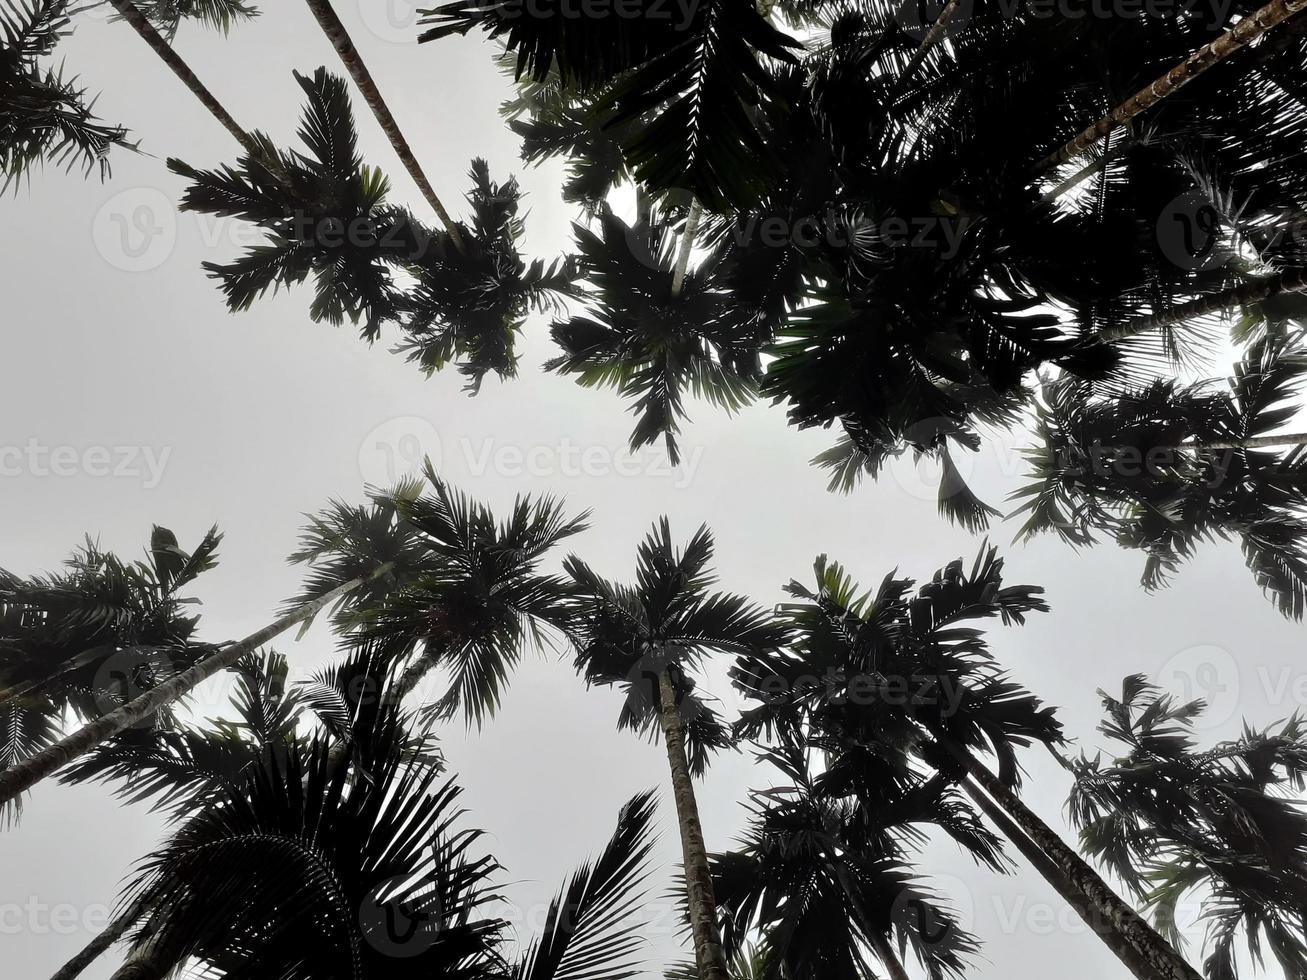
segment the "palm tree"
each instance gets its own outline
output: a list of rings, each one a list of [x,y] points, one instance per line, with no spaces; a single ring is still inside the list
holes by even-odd
[[[466,196],[472,216],[458,247],[453,238],[435,237],[408,268],[416,283],[406,299],[408,314],[403,323],[405,339],[398,347],[428,375],[452,362],[458,363],[470,391],[476,392],[490,371],[505,379],[517,377],[517,342],[528,313],[558,309],[560,297],[572,295],[577,271],[569,258],[551,263],[536,259],[527,264],[519,251],[525,223],[520,213],[522,195],[515,178],[499,185],[492,180],[486,161],[474,159],[471,170],[472,191]]]
[[[237,720],[216,719],[211,729],[179,724],[170,727],[128,731],[92,752],[61,773],[61,782],[118,781],[114,793],[128,802],[151,801],[151,809],[168,813],[174,823],[220,800],[223,792],[238,789],[266,755],[283,755],[288,744],[303,739],[297,725],[305,702],[287,682],[289,667],[285,658],[273,652],[249,656],[231,668],[237,682],[231,698]],[[149,908],[139,897],[54,975],[53,980],[73,980],[135,927]]]
[[[636,399],[632,408],[638,419],[630,440],[632,451],[662,439],[673,462],[680,460],[676,437],[685,414],[684,399],[687,390],[733,412],[750,402],[760,375],[759,341],[744,308],[731,293],[723,273],[710,260],[689,276],[681,276],[681,289],[676,289],[679,265],[675,264],[673,242],[664,229],[643,221],[629,227],[606,208],[598,215],[599,233],[575,225],[580,272],[594,289],[583,294],[586,312],[555,323],[551,332],[564,353],[547,363],[546,369],[575,376],[582,385],[615,387],[624,397]],[[687,219],[683,240],[688,243],[694,232]]]
[[[1124,679],[1120,698],[1100,692],[1107,715],[1098,730],[1118,744],[1125,754],[1108,760],[1083,756],[1073,766],[1076,778],[1068,806],[1087,850],[1125,881],[1174,943],[1181,940],[1175,921],[1177,904],[1196,889],[1203,889],[1203,917],[1208,920],[1210,951],[1203,968],[1212,980],[1232,980],[1238,975],[1234,947],[1240,930],[1255,962],[1261,963],[1261,935],[1287,976],[1307,971],[1307,930],[1301,918],[1307,883],[1307,812],[1284,791],[1302,789],[1302,766],[1307,757],[1307,735],[1298,716],[1274,730],[1257,731],[1246,725],[1240,737],[1205,751],[1195,745],[1194,724],[1205,706],[1200,702],[1179,703],[1137,674]]]
[[[575,619],[570,628],[576,650],[576,667],[589,684],[621,687],[627,696],[617,725],[656,737],[661,734],[666,749],[677,811],[695,956],[700,980],[727,980],[727,968],[716,912],[713,887],[693,783],[707,768],[709,752],[730,745],[730,732],[704,697],[696,693],[691,673],[713,654],[761,653],[784,641],[784,632],[768,614],[737,594],[708,592],[715,580],[709,569],[714,549],[711,533],[702,526],[679,551],[673,544],[669,522],[663,517],[638,548],[635,586],[618,585],[607,581],[574,555],[564,565],[575,584]]]
[[[205,680],[227,669],[294,626],[309,622],[320,612],[348,599],[351,593],[391,576],[393,569],[389,562],[379,561],[371,564],[348,580],[339,582],[316,598],[287,611],[271,623],[240,641],[203,650],[201,658],[185,669],[174,673],[119,706],[88,721],[77,730],[55,741],[44,738],[42,747],[0,772],[0,807],[13,806],[26,790],[123,732],[145,722],[184,697]]]
[[[1204,385],[1184,386],[1173,380],[1159,380],[1139,390],[1096,397],[1067,381],[1050,384],[1036,416],[1036,446],[1026,452],[1033,479],[1011,496],[1023,501],[1016,513],[1027,515],[1021,536],[1051,531],[1074,545],[1089,545],[1099,532],[1148,555],[1142,582],[1149,589],[1159,588],[1202,541],[1215,537],[1238,537],[1253,576],[1284,615],[1300,619],[1307,605],[1307,526],[1302,511],[1306,472],[1300,435],[1272,435],[1295,415],[1292,400],[1307,373],[1307,360],[1282,338],[1270,337],[1254,342],[1234,371],[1227,392]]]
[[[0,172],[4,178],[0,191],[28,175],[34,166],[46,160],[66,166],[67,170],[80,165],[88,174],[98,167],[102,180],[109,172],[108,154],[112,148],[127,146],[127,130],[100,122],[93,112],[93,103],[74,78],[66,77],[61,68],[43,67],[41,61],[52,53],[60,38],[68,33],[67,0],[17,0],[0,13]]]
[[[344,80],[320,68],[313,76],[294,75],[308,100],[299,134],[312,156],[279,151],[261,134],[254,137],[259,147],[243,156],[236,167],[202,172],[177,159],[169,159],[170,170],[192,181],[182,200],[182,210],[242,218],[261,227],[270,238],[230,264],[204,263],[211,276],[219,280],[231,311],[246,310],[270,288],[294,285],[313,273],[318,287],[310,312],[313,320],[340,324],[347,315],[356,324],[362,319],[365,339],[376,339],[384,322],[398,317],[403,301],[390,270],[418,257],[430,238],[405,211],[385,205],[389,184],[378,170],[364,166],[358,152],[356,131]]]
[[[807,722],[815,732],[845,744],[912,746],[925,765],[993,800],[1099,914],[1086,919],[1093,928],[1110,924],[1138,955],[1119,955],[1140,980],[1160,976],[1197,980],[1193,969],[1014,793],[1021,779],[1015,750],[1034,741],[1052,747],[1063,740],[1052,710],[1008,677],[991,653],[981,631],[962,625],[971,620],[999,617],[1006,623],[1021,623],[1028,612],[1047,609],[1036,586],[1003,586],[1001,561],[993,548],[985,547],[969,573],[956,560],[915,591],[912,580],[887,577],[875,592],[862,593],[842,567],[819,556],[815,566],[817,589],[792,582],[787,590],[800,601],[780,607],[796,636],[791,650],[763,657],[740,657],[733,672],[736,682],[759,706],[745,713],[739,727],[746,736]],[[977,755],[991,752],[999,762],[996,776]]]
[[[212,976],[286,978],[456,975],[470,980],[512,977],[522,980],[574,980],[592,969],[618,976],[635,968],[639,938],[628,915],[640,899],[652,846],[653,794],[640,794],[623,808],[615,834],[595,861],[577,869],[551,904],[544,929],[517,961],[507,961],[502,951],[507,923],[494,916],[496,861],[483,852],[481,831],[460,828],[459,788],[433,768],[407,758],[405,726],[389,698],[371,699],[351,729],[358,752],[349,772],[331,767],[329,737],[321,733],[288,743],[283,753],[264,756],[242,781],[187,818],[174,835],[144,860],[127,896],[141,910],[128,961],[114,974],[115,980],[157,980],[188,961],[198,961]],[[383,690],[391,678],[384,668],[373,676]]]
[[[290,610],[319,600],[341,581],[354,577],[380,559],[394,566],[395,587],[356,593],[357,601],[341,607],[335,624],[346,642],[359,649],[372,649],[389,662],[406,665],[391,694],[401,699],[413,692],[434,668],[448,672],[448,691],[427,708],[432,718],[448,719],[460,712],[478,724],[495,711],[509,676],[528,643],[538,646],[567,627],[571,614],[566,580],[540,571],[540,563],[558,543],[586,529],[587,514],[568,518],[561,499],[517,497],[507,518],[497,519],[489,507],[452,488],[427,465],[425,491],[416,481],[375,497],[367,508],[336,503],[312,519],[292,560],[310,566],[305,590],[287,605]]]
[[[58,740],[67,712],[83,720],[95,719],[147,688],[190,667],[214,651],[194,638],[199,619],[185,614],[189,600],[182,591],[213,564],[221,536],[212,529],[193,552],[183,552],[171,530],[154,527],[147,561],[126,562],[90,541],[67,561],[67,572],[26,578],[0,570],[0,769],[16,767]],[[22,801],[17,798],[1,809],[16,820]]]
[[[773,61],[792,62],[798,42],[771,25],[750,1],[714,0],[688,8],[683,19],[666,9],[625,16],[576,19],[552,10],[536,17],[516,0],[495,0],[491,3],[455,0],[423,13],[424,42],[479,29],[517,54],[517,73],[542,82],[553,71],[572,92],[595,96],[619,128],[612,130],[638,180],[645,185],[686,190],[705,206],[722,208],[757,196],[760,172],[767,170],[771,155],[757,117],[769,111],[782,111],[778,91],[766,65]],[[622,127],[621,123],[643,120],[640,126]]]
[[[892,980],[906,980],[907,974],[895,950],[910,946],[931,979],[964,976],[967,962],[979,946],[926,891],[918,887],[907,863],[904,844],[922,834],[914,825],[929,823],[938,816],[950,828],[958,824],[957,800],[948,798],[954,791],[902,772],[889,788],[882,784],[883,806],[876,807],[832,789],[831,773],[814,774],[809,770],[808,747],[785,744],[760,754],[793,783],[752,794],[750,823],[737,849],[713,858],[713,876],[719,905],[723,908],[727,951],[741,951],[745,937],[756,929],[769,956],[782,965],[789,980],[828,976],[875,977],[865,951],[871,949]],[[994,861],[996,843],[981,835],[962,839],[979,846],[977,860]]]

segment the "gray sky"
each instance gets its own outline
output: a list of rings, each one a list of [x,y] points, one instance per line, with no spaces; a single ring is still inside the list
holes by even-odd
[[[225,533],[221,566],[200,581],[206,639],[232,639],[262,625],[298,582],[286,563],[303,512],[392,478],[425,451],[460,488],[501,507],[520,491],[565,493],[573,510],[593,509],[593,526],[573,547],[606,574],[629,577],[638,538],[664,512],[682,540],[705,520],[715,530],[722,584],[771,605],[789,578],[808,579],[815,554],[829,552],[869,586],[893,569],[921,577],[981,542],[936,517],[930,476],[905,465],[847,498],[825,493],[823,475],[806,464],[833,437],[787,429],[782,409],[759,405],[733,419],[700,405],[684,435],[685,465],[674,473],[658,453],[625,454],[631,421],[618,399],[539,371],[550,352],[546,319],[533,320],[525,336],[522,378],[466,398],[454,372],[426,380],[382,343],[368,350],[351,331],[309,322],[307,288],[262,300],[250,313],[230,317],[199,263],[236,255],[245,239],[239,226],[173,212],[183,184],[163,166],[170,154],[202,167],[235,159],[232,141],[127,27],[86,16],[62,53],[91,90],[101,90],[100,114],[131,127],[148,155],[117,154],[107,183],[49,170],[0,203],[0,273],[7,319],[0,368],[0,449],[22,448],[24,462],[0,476],[0,564],[22,574],[53,568],[87,532],[124,555],[140,555],[153,522],[171,526],[187,547],[216,521]],[[1305,695],[1301,627],[1284,621],[1258,593],[1233,544],[1206,546],[1167,592],[1148,597],[1137,585],[1142,559],[1108,545],[1077,554],[1052,539],[1015,547],[1010,523],[992,531],[1008,558],[1009,581],[1044,584],[1054,611],[1018,629],[995,628],[994,649],[1023,682],[1058,708],[1069,735],[1096,745],[1097,687],[1117,688],[1123,675],[1143,670],[1179,694],[1208,694],[1214,705],[1206,724],[1213,740],[1237,733],[1241,715],[1260,725],[1293,713]],[[663,789],[664,875],[678,856],[662,751],[614,729],[619,697],[585,689],[556,657],[526,662],[499,715],[483,732],[447,731],[445,747],[471,812],[509,873],[508,897],[535,917],[565,873],[607,838],[620,803],[645,786]],[[339,9],[442,198],[459,214],[471,156],[486,156],[497,179],[517,172],[529,194],[528,251],[550,257],[566,249],[573,215],[558,197],[558,168],[522,172],[515,141],[496,113],[509,88],[492,64],[493,48],[473,38],[416,47],[407,0],[338,0]],[[163,823],[141,807],[117,806],[102,788],[66,789],[43,783],[19,826],[0,835],[0,973],[6,978],[46,978],[91,937],[125,873],[159,839]],[[1024,866],[1007,878],[974,869],[951,845],[932,845],[920,866],[969,918],[986,947],[974,978],[1082,980],[1124,976],[1124,970]],[[178,49],[242,124],[290,143],[300,102],[290,71],[339,66],[306,7],[266,3],[267,14],[224,39],[184,27]],[[708,846],[723,850],[741,824],[746,787],[771,784],[746,754],[720,758],[700,789]],[[425,206],[361,101],[355,100],[365,157],[391,175],[395,197],[423,214]],[[1068,780],[1042,754],[1028,753],[1027,802],[1060,828]],[[975,459],[976,484],[995,502],[1019,477],[1015,435]],[[278,644],[302,677],[332,657],[331,637],[317,628],[304,641]],[[29,448],[63,451],[69,475],[27,463]],[[663,914],[649,926],[655,960],[676,946]],[[119,958],[110,956],[84,976],[108,978]],[[713,688],[729,710],[737,703],[719,676]],[[121,475],[105,475],[102,446]]]

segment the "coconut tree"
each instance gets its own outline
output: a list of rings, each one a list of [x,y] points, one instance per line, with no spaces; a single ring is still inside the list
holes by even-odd
[[[110,149],[128,145],[126,129],[102,122],[93,114],[94,100],[62,69],[42,64],[68,30],[67,0],[16,0],[0,12],[0,174],[4,178],[1,190],[29,175],[32,168],[46,160],[69,168],[80,167],[88,174],[98,168],[102,179],[108,174]]]
[[[1301,915],[1307,891],[1307,813],[1288,793],[1301,791],[1307,742],[1300,717],[1261,731],[1245,725],[1241,736],[1205,750],[1197,746],[1193,728],[1204,707],[1201,701],[1179,702],[1151,684],[1140,674],[1125,678],[1119,698],[1099,691],[1107,717],[1098,727],[1121,754],[1108,758],[1083,756],[1072,766],[1076,776],[1068,807],[1088,852],[1113,870],[1149,909],[1158,927],[1177,943],[1176,906],[1190,894],[1202,894],[1202,916],[1207,920],[1209,953],[1203,968],[1212,980],[1231,980],[1239,974],[1234,945],[1241,934],[1255,962],[1261,964],[1263,941],[1287,976],[1307,971],[1307,932]]]
[[[428,463],[425,486],[414,482],[375,497],[370,505],[358,508],[337,502],[312,519],[292,560],[309,565],[305,590],[287,605],[291,609],[315,601],[380,558],[396,568],[397,587],[358,593],[355,602],[341,607],[334,623],[346,642],[406,666],[392,693],[401,699],[414,691],[433,669],[446,672],[448,690],[428,706],[432,717],[447,719],[461,712],[478,723],[495,711],[511,672],[528,645],[539,645],[568,626],[570,614],[567,580],[541,571],[540,565],[555,545],[586,529],[587,514],[568,517],[560,498],[517,497],[506,518],[498,519],[489,507],[448,485]]]
[[[582,976],[590,968],[618,975],[635,967],[639,938],[628,914],[639,900],[651,848],[652,794],[637,795],[622,811],[616,832],[596,860],[579,868],[551,905],[544,930],[517,961],[507,961],[502,951],[507,924],[495,915],[497,862],[484,851],[481,831],[463,828],[457,785],[406,756],[404,726],[391,698],[377,698],[353,730],[360,751],[351,764],[360,778],[330,765],[329,736],[319,733],[263,760],[242,782],[190,817],[159,849],[145,858],[126,895],[141,910],[127,961],[114,975],[116,980],[159,978],[190,961],[217,977],[347,976],[446,975],[544,980]],[[375,677],[383,689],[390,679],[384,671]]]
[[[842,797],[830,791],[829,773],[810,772],[807,747],[790,744],[760,753],[792,783],[752,794],[749,824],[736,849],[713,857],[714,885],[725,923],[724,938],[728,953],[743,950],[743,938],[756,931],[768,954],[792,980],[822,976],[875,977],[869,953],[893,980],[908,978],[900,957],[909,945],[929,977],[962,976],[978,945],[916,879],[907,862],[905,846],[935,814],[952,826],[958,818],[955,790],[901,777],[889,792],[898,798],[884,808],[870,808],[855,797]],[[994,857],[994,841],[986,841],[977,857],[987,861]]]
[[[1085,914],[1090,927],[1114,929],[1137,955],[1128,956],[1117,942],[1108,943],[1139,979],[1160,976],[1194,979],[1198,975],[1059,835],[1023,803],[1015,791],[1021,781],[1016,749],[1034,742],[1055,747],[1063,738],[1052,710],[1010,678],[992,655],[982,632],[965,624],[972,620],[999,617],[1006,623],[1021,623],[1028,612],[1046,609],[1037,586],[1004,586],[1001,561],[993,548],[985,547],[969,572],[956,560],[918,589],[911,580],[887,577],[876,591],[863,593],[841,566],[818,557],[815,590],[793,581],[787,590],[799,601],[780,607],[796,636],[789,649],[763,657],[740,657],[732,673],[746,695],[760,703],[743,715],[739,730],[749,736],[802,723],[845,743],[910,746],[923,763],[966,787],[973,797],[988,796],[1085,898],[1098,917]],[[980,757],[991,753],[999,763],[996,774]]]
[[[1285,615],[1300,619],[1307,604],[1307,528],[1302,511],[1307,482],[1301,433],[1278,433],[1297,413],[1293,403],[1307,367],[1303,355],[1280,336],[1257,340],[1236,366],[1227,390],[1160,379],[1138,390],[1095,396],[1066,381],[1049,384],[1036,416],[1036,446],[1026,452],[1033,479],[1012,496],[1022,502],[1016,513],[1026,517],[1020,534],[1055,533],[1074,545],[1090,544],[1100,532],[1148,555],[1142,583],[1149,589],[1160,587],[1201,542],[1215,537],[1237,538],[1257,582]]]
[[[564,564],[575,585],[575,619],[569,628],[576,648],[576,668],[589,684],[620,687],[627,695],[617,726],[662,738],[667,754],[677,811],[696,964],[701,980],[726,980],[727,968],[716,912],[713,887],[692,779],[707,769],[710,752],[730,745],[730,731],[702,694],[698,694],[692,675],[712,654],[762,652],[784,641],[784,631],[767,613],[739,595],[709,591],[715,581],[709,567],[715,550],[711,533],[702,526],[682,549],[675,548],[666,517],[658,522],[637,549],[636,584],[628,586],[608,581],[574,555]]]

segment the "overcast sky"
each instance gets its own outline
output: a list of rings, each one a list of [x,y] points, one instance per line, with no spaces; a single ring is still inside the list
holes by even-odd
[[[936,517],[930,475],[906,465],[848,497],[830,495],[808,460],[832,441],[828,433],[788,430],[782,409],[759,405],[733,419],[700,404],[684,434],[685,464],[674,472],[656,451],[631,458],[624,450],[631,422],[619,400],[539,370],[550,351],[546,320],[534,319],[525,336],[522,377],[468,399],[455,372],[426,380],[381,342],[369,350],[352,331],[309,322],[307,288],[264,299],[245,315],[229,316],[200,262],[234,256],[245,242],[238,225],[174,213],[183,183],[165,170],[168,155],[204,168],[236,157],[233,142],[126,26],[86,15],[62,50],[70,70],[101,95],[98,111],[140,137],[143,154],[116,153],[108,182],[48,170],[0,202],[0,257],[5,343],[0,359],[0,449],[22,448],[22,464],[0,476],[0,565],[21,574],[54,568],[87,532],[125,556],[139,556],[154,522],[170,526],[188,547],[215,521],[225,533],[220,566],[200,581],[206,640],[238,638],[264,623],[298,582],[283,558],[293,549],[301,514],[336,496],[358,500],[365,482],[386,482],[427,452],[456,485],[501,508],[520,492],[565,494],[573,510],[593,510],[593,526],[573,547],[607,575],[629,577],[637,541],[662,513],[682,540],[704,521],[716,532],[721,583],[772,605],[789,578],[809,579],[814,556],[829,552],[869,586],[893,569],[920,577],[982,542]],[[1123,675],[1142,670],[1180,695],[1207,694],[1213,702],[1204,734],[1214,740],[1236,734],[1242,716],[1262,725],[1297,711],[1304,693],[1301,627],[1284,621],[1260,595],[1233,544],[1205,546],[1168,591],[1149,597],[1137,585],[1142,559],[1108,544],[1079,554],[1052,540],[1013,546],[1011,523],[991,532],[1008,559],[1008,581],[1044,584],[1053,611],[991,637],[1003,662],[1036,693],[1058,707],[1069,736],[1097,746],[1098,687],[1118,688]],[[518,907],[538,910],[567,871],[606,839],[621,803],[645,786],[663,791],[662,875],[679,856],[663,751],[615,729],[618,695],[585,689],[558,658],[538,658],[519,670],[499,716],[480,733],[451,728],[444,744],[474,823],[487,829]],[[498,179],[517,172],[529,194],[528,251],[549,258],[566,249],[574,213],[559,200],[557,167],[522,172],[514,139],[496,112],[509,87],[492,65],[493,48],[473,38],[417,47],[406,0],[338,0],[337,6],[438,191],[458,215],[471,157],[485,156]],[[97,931],[125,873],[159,839],[164,824],[142,807],[118,806],[103,788],[65,789],[45,782],[30,800],[21,826],[0,834],[0,973],[7,980],[45,979]],[[974,978],[1089,980],[1126,975],[1118,963],[1022,864],[1011,878],[977,870],[949,844],[924,853],[920,868],[964,912],[985,945]],[[339,66],[306,7],[284,1],[225,39],[185,26],[177,48],[242,124],[291,142],[300,101],[290,71]],[[746,754],[720,758],[699,790],[709,848],[725,849],[742,823],[746,788],[773,782]],[[425,206],[361,101],[355,100],[365,157],[391,174],[395,198],[421,212]],[[1027,802],[1061,829],[1067,778],[1041,754],[1028,753]],[[1019,479],[1018,434],[974,459],[976,484],[995,501]],[[279,646],[302,677],[333,656],[330,635],[321,629]],[[652,966],[676,948],[665,916],[653,916]],[[106,979],[120,958],[109,955],[84,976]],[[730,710],[737,704],[719,675],[712,688]],[[66,471],[39,454],[65,448]]]

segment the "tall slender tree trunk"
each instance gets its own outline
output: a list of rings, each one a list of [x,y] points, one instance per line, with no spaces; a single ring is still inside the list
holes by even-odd
[[[1285,20],[1307,7],[1307,0],[1274,0],[1245,18],[1220,37],[1195,51],[1168,72],[1135,94],[1061,148],[1040,162],[1037,169],[1042,172],[1078,156],[1117,128],[1126,125],[1140,114],[1188,84],[1208,69],[1249,44]]]
[[[888,938],[877,929],[850,881],[841,859],[828,848],[826,852],[827,858],[837,877],[843,890],[863,928],[863,932],[869,939],[891,980],[910,980],[904,967],[893,950]]]
[[[423,655],[414,660],[405,670],[396,683],[384,693],[385,706],[400,704],[418,685],[437,664],[437,658]],[[333,772],[349,760],[351,744],[343,740],[337,740],[330,749],[328,755],[328,771]]]
[[[947,738],[939,738],[940,745],[953,756],[1045,855],[1058,866],[1069,881],[1086,896],[1094,906],[1138,952],[1148,967],[1150,980],[1202,980],[1201,976],[1071,848],[1047,825],[965,748]]]
[[[1166,311],[1131,321],[1116,327],[1106,329],[1101,334],[1102,340],[1113,341],[1128,338],[1150,330],[1255,303],[1286,293],[1307,291],[1307,269],[1299,269],[1199,298],[1176,306]]]
[[[1121,961],[1137,980],[1154,980],[1157,974],[1133,947],[1103,916],[1052,860],[1022,831],[1008,815],[968,778],[962,782],[963,789],[996,827],[1015,847]]]
[[[188,693],[206,679],[231,666],[243,657],[295,625],[308,620],[340,598],[387,571],[390,566],[384,565],[370,576],[357,578],[340,586],[318,599],[298,607],[247,638],[224,648],[194,666],[146,692],[139,697],[94,721],[15,766],[0,773],[0,806],[7,804],[34,785],[113,736],[153,716],[157,711]]]
[[[259,143],[246,131],[237,122],[133,3],[129,0],[108,0],[120,17],[136,31],[207,109],[241,145],[251,158],[263,161],[263,150]]]
[[[669,763],[680,832],[690,916],[699,980],[730,980],[720,934],[714,891],[685,744],[685,726],[676,702],[676,695],[667,670],[659,673],[660,722]]]
[[[891,980],[911,980],[887,938],[878,931],[873,929],[869,934],[874,949]]]
[[[115,919],[99,934],[95,937],[54,975],[50,980],[75,980],[93,962],[106,952],[127,933],[130,928],[141,918],[145,908],[145,903],[139,899]]]
[[[924,61],[927,54],[942,38],[946,29],[960,8],[963,0],[949,0],[922,40],[920,46],[895,80],[892,95],[898,93],[909,78]]]
[[[671,292],[673,297],[679,296],[682,290],[702,211],[700,204],[697,200],[692,200],[689,210],[684,230],[680,240],[676,262],[674,269]]]
[[[433,188],[345,28],[335,12],[329,0],[305,0],[308,6],[356,84],[398,156],[436,214],[456,247],[461,251],[464,246],[462,235]]]

